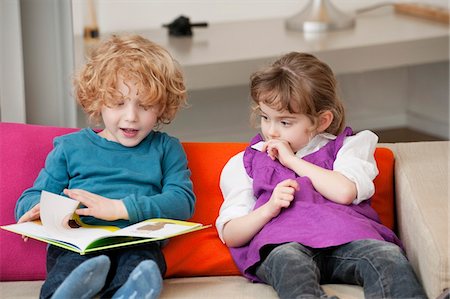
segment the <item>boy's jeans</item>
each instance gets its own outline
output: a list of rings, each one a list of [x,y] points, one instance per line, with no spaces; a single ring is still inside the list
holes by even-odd
[[[57,288],[72,271],[79,265],[86,260],[95,256],[104,254],[110,258],[111,264],[110,270],[103,289],[100,295],[101,298],[111,298],[114,293],[127,281],[129,275],[140,262],[150,259],[154,261],[160,268],[161,275],[165,275],[166,267],[165,260],[161,250],[159,242],[146,243],[146,244],[121,248],[113,250],[107,250],[95,254],[81,255],[77,253],[54,246],[50,245],[47,251],[47,277],[41,289],[40,298],[50,298]]]
[[[427,298],[411,266],[399,247],[391,243],[377,240],[358,240],[339,246],[321,249],[310,248],[294,242],[280,245],[271,250],[260,266],[256,270],[256,275],[264,282],[274,287],[280,297],[288,299],[299,298],[328,298],[319,284],[336,283],[353,284],[363,286],[365,298]]]

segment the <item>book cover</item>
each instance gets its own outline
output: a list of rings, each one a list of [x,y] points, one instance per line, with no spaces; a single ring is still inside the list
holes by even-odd
[[[114,226],[100,226],[88,225],[82,222],[78,215],[74,213],[80,202],[69,198],[45,191],[41,191],[40,206],[41,219],[36,221],[26,222],[15,224],[1,226],[2,229],[38,240],[76,252],[83,254],[89,253],[95,251],[149,242],[161,240],[203,229],[211,226],[192,222],[161,218],[146,220],[121,229]]]

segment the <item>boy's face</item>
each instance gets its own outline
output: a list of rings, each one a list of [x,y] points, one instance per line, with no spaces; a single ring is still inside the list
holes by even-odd
[[[287,111],[278,111],[260,102],[261,118],[261,131],[266,141],[273,139],[278,139],[287,141],[294,153],[307,145],[313,135],[314,129],[313,123],[306,115],[295,113],[293,114]]]
[[[157,106],[145,107],[139,102],[139,92],[133,82],[124,82],[123,80],[119,80],[117,88],[124,95],[123,100],[119,101],[116,105],[110,107],[103,105],[101,113],[105,128],[105,129],[98,134],[110,141],[117,142],[127,147],[133,147],[139,144],[153,129],[158,119],[159,109]]]

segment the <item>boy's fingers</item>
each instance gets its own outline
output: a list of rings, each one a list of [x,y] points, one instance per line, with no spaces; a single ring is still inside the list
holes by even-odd
[[[22,214],[22,217],[20,217],[17,223],[20,223],[30,221],[31,219],[30,212],[32,211],[30,211],[26,212],[23,216]]]

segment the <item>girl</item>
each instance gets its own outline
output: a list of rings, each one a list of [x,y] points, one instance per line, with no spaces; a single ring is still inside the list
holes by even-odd
[[[216,224],[220,238],[229,246],[235,262],[243,274],[251,280],[272,285],[281,298],[322,298],[327,297],[320,285],[324,283],[341,283],[363,285],[366,298],[427,298],[400,247],[400,242],[393,232],[381,224],[375,211],[371,208],[369,199],[374,193],[373,180],[378,173],[373,154],[378,140],[377,136],[368,130],[353,135],[351,128],[344,128],[344,109],[337,95],[335,76],[329,67],[312,55],[301,53],[289,53],[278,60],[269,67],[254,74],[251,78],[251,95],[253,102],[253,115],[260,116],[261,134],[254,137],[246,150],[230,159],[222,171],[220,184],[224,199]]]
[[[186,156],[180,142],[175,138],[155,130],[159,125],[172,121],[178,109],[186,100],[186,90],[179,66],[165,49],[139,36],[113,36],[97,47],[75,80],[75,90],[78,102],[87,114],[94,120],[103,122],[105,128],[98,132],[89,128],[54,139],[54,149],[49,153],[44,167],[31,188],[26,190],[18,200],[15,211],[18,222],[30,221],[40,218],[39,199],[42,190],[65,195],[80,202],[84,206],[76,211],[87,224],[125,226],[151,218],[163,217],[186,220],[192,216],[195,201]],[[157,298],[160,293],[166,266],[160,243],[152,243],[106,251],[102,254],[82,255],[53,246],[47,248],[47,278],[41,289],[40,298],[91,298],[99,294],[103,298]]]

